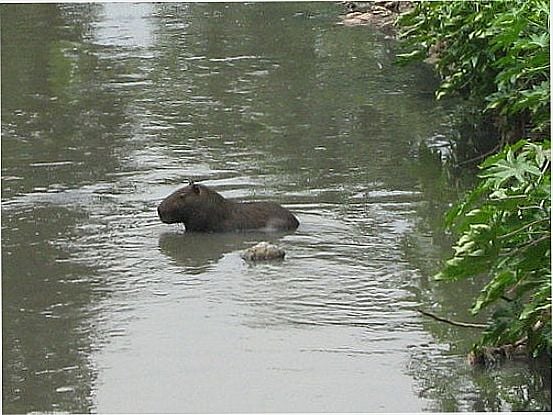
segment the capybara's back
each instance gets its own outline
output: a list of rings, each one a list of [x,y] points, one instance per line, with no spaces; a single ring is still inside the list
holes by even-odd
[[[299,225],[297,218],[287,209],[274,202],[237,202],[226,199],[218,193],[204,185],[192,183],[176,191],[163,200],[158,207],[158,213],[161,220],[165,223],[183,223],[187,231],[216,232],[258,230],[274,231],[285,230],[295,230]]]

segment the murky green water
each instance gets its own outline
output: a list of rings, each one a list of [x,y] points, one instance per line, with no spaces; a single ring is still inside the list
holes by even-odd
[[[428,280],[445,247],[431,230],[449,197],[435,163],[428,163],[419,150],[420,141],[444,142],[451,133],[447,115],[453,110],[433,101],[434,80],[427,67],[400,68],[393,65],[395,42],[368,28],[336,25],[340,7],[331,3],[205,4],[103,4],[1,5],[2,95],[2,238],[3,412],[59,411],[80,412],[374,412],[550,409],[550,383],[537,371],[516,363],[485,372],[468,368],[463,357],[476,333],[427,320],[414,310],[418,305],[461,318],[475,286],[437,286]],[[181,227],[161,224],[156,215],[157,202],[190,178],[204,182],[228,197],[250,200],[275,200],[294,210],[302,224],[293,234],[187,235]],[[288,250],[285,262],[252,266],[241,261],[239,252],[260,240],[271,240]]]

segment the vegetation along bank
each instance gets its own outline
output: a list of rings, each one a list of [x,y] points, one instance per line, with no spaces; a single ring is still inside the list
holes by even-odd
[[[485,310],[491,314],[480,339],[468,356],[472,364],[488,364],[503,358],[522,353],[529,358],[551,358],[551,206],[550,101],[549,2],[538,0],[508,0],[504,1],[433,1],[409,2],[410,6],[383,14],[395,16],[393,26],[405,50],[399,56],[400,62],[426,61],[432,65],[441,79],[435,98],[458,97],[464,101],[466,110],[462,117],[473,125],[472,133],[461,137],[454,144],[450,162],[455,166],[479,163],[479,180],[473,189],[449,210],[445,219],[446,229],[456,237],[451,258],[445,262],[435,280],[453,282],[468,278],[476,280],[482,287],[480,294],[474,300],[471,310],[475,315]],[[371,6],[392,8],[392,2],[377,2]]]

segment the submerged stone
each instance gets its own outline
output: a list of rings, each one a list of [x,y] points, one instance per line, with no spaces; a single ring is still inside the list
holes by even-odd
[[[267,242],[261,242],[256,245],[247,249],[240,254],[242,258],[247,261],[263,261],[272,260],[283,259],[285,255],[285,251],[275,245],[271,244]]]

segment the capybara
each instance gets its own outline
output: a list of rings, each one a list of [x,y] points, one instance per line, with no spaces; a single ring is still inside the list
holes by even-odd
[[[204,232],[220,232],[258,230],[272,231],[295,230],[299,225],[297,218],[287,209],[274,202],[238,202],[227,199],[215,191],[204,185],[191,182],[186,186],[177,190],[162,201],[158,207],[158,214],[163,223],[183,223],[187,231]]]

